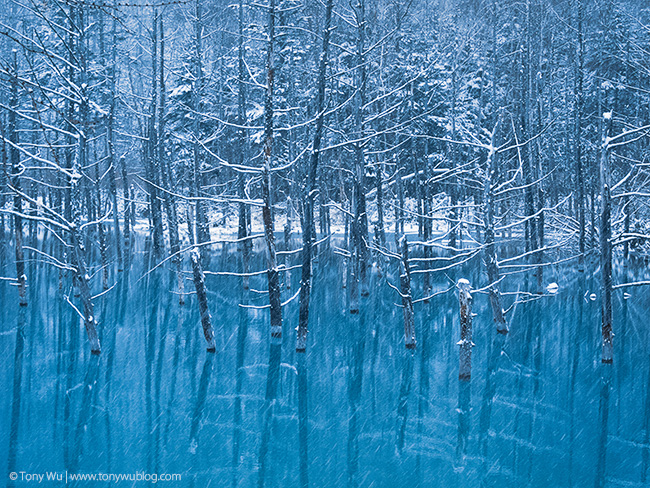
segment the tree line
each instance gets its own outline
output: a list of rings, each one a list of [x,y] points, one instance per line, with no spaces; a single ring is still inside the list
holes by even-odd
[[[266,274],[272,349],[282,336],[283,275],[300,267],[301,287],[290,299],[299,299],[296,351],[306,351],[314,257],[320,252],[343,255],[351,313],[358,313],[361,299],[370,293],[370,275],[398,265],[400,281],[393,286],[404,310],[405,347],[415,348],[414,304],[435,297],[431,276],[475,261],[484,268],[485,282],[475,291],[488,293],[496,330],[508,333],[506,315],[517,303],[545,294],[544,268],[566,262],[602,273],[603,361],[612,361],[612,292],[619,287],[645,283],[613,283],[613,255],[618,252],[626,260],[645,252],[648,235],[648,132],[650,128],[650,8],[637,0],[507,0],[313,1],[281,0],[224,2],[220,0],[133,3],[73,0],[54,2],[1,0],[0,23],[0,123],[1,131],[0,238],[14,246],[19,303],[26,306],[25,254],[59,268],[61,292],[84,320],[93,353],[100,353],[93,302],[94,275],[105,291],[131,261],[134,238],[144,225],[154,258],[152,269],[167,264],[176,272],[179,301],[183,304],[188,263],[209,351],[216,347],[204,277],[212,245],[231,244],[240,247],[239,269],[220,271],[239,276],[245,289],[251,276]],[[514,273],[534,273],[536,286],[516,293],[512,307],[503,309],[503,279]],[[264,241],[265,270],[250,269],[255,241]],[[424,292],[414,297],[414,279]],[[299,265],[288,258],[300,253]]]

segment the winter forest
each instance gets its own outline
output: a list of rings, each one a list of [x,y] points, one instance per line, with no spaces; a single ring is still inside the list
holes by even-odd
[[[650,305],[650,6],[633,0],[0,0],[0,468],[0,485],[98,486],[365,487],[650,487],[650,369],[648,317]]]

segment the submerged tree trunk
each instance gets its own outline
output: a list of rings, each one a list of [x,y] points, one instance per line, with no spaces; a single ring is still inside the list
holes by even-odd
[[[161,180],[165,187],[174,190],[174,173],[166,152],[165,122],[166,100],[164,71],[165,49],[165,44],[163,16],[159,15],[160,51],[159,82],[160,88],[160,97],[158,123],[158,144],[157,151],[158,161],[161,171]],[[177,282],[179,297],[179,305],[184,305],[184,282],[182,270],[182,256],[180,252],[180,237],[178,221],[178,212],[176,198],[171,191],[165,194],[163,198],[167,219],[170,249],[172,261],[176,268]]]
[[[356,78],[356,92],[354,98],[354,117],[358,141],[355,145],[354,196],[354,205],[353,242],[356,260],[355,270],[357,274],[355,278],[359,281],[361,297],[369,295],[368,270],[368,249],[367,245],[368,233],[368,221],[366,209],[366,173],[364,148],[365,142],[364,137],[365,133],[364,110],[366,99],[367,78],[365,41],[367,25],[365,15],[365,0],[359,0],[355,7],[355,13],[357,25]]]
[[[152,26],[152,60],[151,75],[152,79],[150,112],[147,133],[148,140],[146,144],[146,154],[148,166],[148,172],[147,176],[149,180],[148,189],[150,201],[150,216],[153,227],[153,246],[154,252],[158,257],[162,254],[164,246],[163,241],[163,230],[161,201],[159,197],[160,175],[160,163],[157,152],[158,144],[158,134],[156,124],[156,120],[158,117],[157,109],[158,93],[158,67],[159,63],[158,42],[158,12],[154,11]]]
[[[264,148],[264,164],[261,181],[263,202],[262,212],[264,229],[267,246],[267,269],[268,289],[270,309],[271,337],[277,339],[282,338],[282,315],[281,292],[277,262],[276,247],[274,232],[274,221],[271,188],[271,171],[273,140],[273,95],[275,70],[274,65],[275,18],[276,14],[275,7],[275,0],[270,0],[269,6],[267,54],[266,64],[267,74],[267,83],[265,97],[264,117],[265,121],[264,132],[265,139]]]
[[[101,348],[97,331],[90,285],[90,277],[87,272],[85,263],[84,252],[84,248],[78,230],[78,226],[79,218],[75,218],[75,223],[70,232],[70,253],[71,263],[74,267],[75,281],[78,288],[83,308],[83,314],[85,327],[91,347],[91,354],[100,354]],[[77,199],[79,196],[78,182],[76,182],[73,192],[73,203],[75,207],[74,212],[80,217],[79,203]]]
[[[124,248],[125,262],[128,262],[131,248],[131,241],[132,201],[132,193],[130,190],[125,156],[121,156],[120,160],[122,183],[124,206]]]
[[[101,272],[102,276],[102,285],[104,290],[108,289],[108,258],[107,251],[106,234],[103,222],[99,221],[97,224],[98,228],[101,264],[102,266]],[[101,219],[102,213],[101,187],[100,183],[99,163],[95,167],[95,175],[96,203],[99,214],[97,219]]]
[[[459,295],[460,315],[460,326],[461,338],[459,342],[460,349],[459,364],[459,380],[471,380],[471,362],[472,348],[474,345],[472,341],[472,305],[471,286],[468,280],[463,279],[458,280]]]
[[[600,169],[601,194],[600,246],[601,274],[601,292],[602,336],[602,363],[609,363],[613,361],[612,302],[612,254],[611,231],[611,207],[610,184],[610,153],[609,140],[612,123],[612,112],[604,114]]]
[[[398,243],[398,251],[401,252],[400,271],[400,292],[402,300],[405,345],[406,349],[415,349],[416,345],[416,341],[414,323],[414,318],[413,301],[411,287],[411,277],[408,259],[408,242],[405,235],[402,235]]]
[[[210,311],[208,306],[207,291],[205,284],[203,271],[200,260],[201,260],[199,252],[194,248],[191,253],[190,258],[193,270],[193,278],[199,306],[202,328],[207,344],[207,352],[216,352],[216,347]]]
[[[239,0],[238,11],[238,28],[239,32],[238,43],[238,122],[240,126],[239,133],[239,142],[238,161],[240,166],[245,166],[248,144],[248,140],[247,131],[245,127],[246,121],[246,97],[244,77],[246,76],[246,71],[244,59],[245,54],[243,40],[244,11],[243,0]],[[245,174],[241,172],[238,176],[237,188],[240,200],[238,211],[238,231],[239,249],[242,256],[242,273],[249,273],[250,269],[250,258],[252,250],[252,241],[248,239],[250,226],[249,215],[249,210],[244,200],[246,196],[245,191]],[[242,280],[242,285],[245,290],[249,289],[249,276],[244,276]]]
[[[309,307],[311,286],[313,233],[314,225],[314,206],[317,176],[317,170],[324,124],[325,91],[327,64],[327,58],[331,28],[331,18],[333,7],[333,0],[327,0],[325,14],[325,21],[323,29],[323,40],[318,77],[316,107],[317,118],[312,150],[308,170],[302,234],[303,240],[301,282],[299,302],[299,322],[297,330],[296,352],[305,352],[309,320]]]
[[[425,181],[423,190],[424,194],[423,217],[423,234],[422,238],[425,243],[423,247],[423,253],[424,261],[423,266],[426,271],[423,275],[423,292],[425,296],[424,303],[429,303],[430,299],[426,298],[431,294],[431,272],[427,271],[431,269],[432,247],[429,243],[433,236],[433,223],[431,213],[431,198],[428,182]],[[428,156],[426,156],[425,166],[425,174],[431,174],[431,170]],[[428,145],[425,151],[425,155],[428,155]]]

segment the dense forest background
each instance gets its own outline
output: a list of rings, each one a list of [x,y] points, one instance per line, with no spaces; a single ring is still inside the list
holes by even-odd
[[[202,271],[212,246],[231,243],[240,247],[242,287],[256,274],[267,274],[272,336],[281,335],[283,298],[301,298],[297,350],[305,349],[313,256],[325,248],[346,257],[351,313],[358,311],[358,297],[370,293],[367,275],[393,261],[401,264],[401,277],[395,287],[405,310],[405,343],[414,347],[412,279],[423,283],[423,301],[431,297],[430,275],[478,258],[485,267],[484,287],[489,293],[498,330],[507,331],[498,286],[509,273],[532,273],[538,284],[520,293],[544,293],[544,267],[566,261],[603,274],[603,344],[611,343],[612,256],[645,253],[648,235],[650,91],[650,7],[636,0],[407,1],[356,0],[352,2],[275,0],[264,3],[249,1],[20,1],[2,0],[0,4],[0,113],[2,168],[0,175],[0,241],[14,243],[19,297],[26,303],[24,259],[38,259],[60,269],[61,289],[74,285],[93,350],[99,352],[92,301],[96,287],[110,288],[118,272],[129,266],[132,243],[138,231],[147,233],[154,257],[151,267],[165,264],[176,268],[180,301],[184,301],[186,274],[194,283],[209,349],[215,347]],[[302,269],[300,290],[281,298],[282,274],[291,269]],[[266,269],[250,269],[251,253],[258,238],[265,243]],[[517,250],[503,254],[506,243]]]

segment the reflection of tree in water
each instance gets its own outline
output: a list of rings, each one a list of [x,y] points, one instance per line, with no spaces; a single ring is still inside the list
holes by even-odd
[[[645,484],[648,480],[648,470],[650,462],[650,366],[648,369],[645,395],[643,427],[644,431],[642,457],[641,482]],[[648,364],[650,365],[650,360]]]
[[[580,361],[580,344],[576,344],[575,347],[570,348],[571,352],[570,354],[571,358],[569,388],[568,397],[568,412],[570,417],[569,424],[568,483],[570,488],[574,487],[574,471],[577,430],[575,408],[577,389],[578,372]],[[583,333],[582,327],[584,316],[584,307],[585,303],[583,299],[584,293],[580,293],[585,289],[584,279],[580,279],[579,292],[575,299],[577,311],[577,322],[579,326],[574,333],[575,335]],[[569,341],[573,341],[574,337],[570,334]]]
[[[202,371],[199,382],[199,386],[195,404],[191,420],[190,434],[189,439],[189,451],[194,461],[192,464],[193,471],[190,478],[190,486],[194,488],[197,476],[202,471],[202,467],[199,462],[200,457],[198,451],[199,443],[198,441],[199,433],[205,409],[209,383],[212,375],[214,358],[214,354],[207,353],[204,362]]]
[[[242,392],[243,382],[246,374],[244,368],[246,341],[248,333],[249,318],[247,309],[239,306],[238,315],[239,320],[238,324],[236,352],[235,395],[233,421],[234,421],[233,434],[232,464],[233,472],[233,478],[232,482],[233,488],[238,487],[238,472],[241,454],[242,430]],[[240,303],[244,305],[247,304],[247,292],[242,285],[240,296]]]
[[[13,391],[6,403],[7,454],[19,471],[45,440],[56,440],[41,462],[62,470],[115,470],[121,466],[140,471],[158,467],[162,472],[183,472],[185,485],[215,480],[234,486],[317,486],[339,475],[342,485],[365,486],[401,479],[416,486],[428,486],[434,476],[447,486],[511,486],[518,482],[535,488],[562,480],[575,486],[624,482],[647,484],[650,455],[647,445],[650,393],[647,356],[631,375],[632,361],[642,349],[632,337],[646,337],[638,319],[643,308],[632,298],[628,303],[628,337],[618,337],[616,355],[626,362],[626,374],[613,370],[609,390],[599,387],[600,371],[589,352],[599,340],[594,325],[599,305],[583,298],[590,284],[556,305],[541,301],[519,305],[508,336],[498,336],[491,326],[486,297],[477,294],[471,389],[458,384],[458,346],[448,327],[458,327],[458,304],[452,295],[415,310],[419,342],[414,356],[403,356],[401,311],[386,299],[391,289],[361,299],[360,315],[350,315],[345,304],[327,302],[331,282],[343,299],[337,272],[319,271],[315,278],[313,345],[306,356],[290,354],[282,365],[279,347],[269,345],[267,316],[245,308],[223,317],[225,347],[218,357],[206,358],[196,310],[188,299],[187,321],[169,289],[173,280],[162,270],[137,283],[124,276],[114,289],[96,301],[103,352],[93,366],[79,317],[64,300],[33,305],[37,312],[25,309],[22,341],[14,344],[15,328],[1,334],[5,347],[6,391]],[[239,287],[219,291],[219,299],[243,304]],[[32,317],[41,317],[46,310],[57,320],[38,325],[30,335]],[[283,395],[281,390],[284,367],[291,380]],[[8,312],[14,325],[19,319],[17,306]],[[452,377],[447,396],[445,371]],[[40,357],[43,348],[53,350],[50,356]],[[448,316],[447,304],[453,306],[453,318]],[[139,254],[133,265],[143,264]],[[137,268],[130,276],[143,276]]]
[[[114,320],[109,322],[107,318],[104,319],[104,326],[101,328],[103,335],[100,341],[106,345],[106,366],[104,392],[104,411],[106,442],[106,471],[110,473],[113,467],[113,448],[111,428],[112,399],[111,392],[111,384],[115,362],[116,350],[117,343],[116,342],[118,324],[124,324],[126,314],[129,284],[129,269],[127,268],[121,276],[118,283],[117,294],[120,298],[120,305],[114,317]],[[108,308],[108,300],[105,300],[106,304]],[[106,312],[102,315],[106,317]]]
[[[300,484],[301,488],[307,488],[309,485],[309,465],[308,444],[309,430],[308,375],[306,354],[298,354],[296,359],[297,361],[297,373],[298,377],[297,386],[298,391],[299,451],[299,460]]]
[[[359,486],[359,447],[358,443],[360,414],[360,404],[362,388],[363,368],[365,341],[365,319],[367,312],[367,300],[362,297],[359,313],[352,316],[349,334],[348,354],[348,403],[349,407],[347,453],[348,479],[348,487],[355,488]]]
[[[278,392],[280,377],[281,351],[282,341],[280,337],[271,336],[271,341],[267,374],[266,389],[265,398],[262,409],[263,426],[262,428],[261,439],[258,462],[259,467],[257,488],[261,488],[265,485],[268,467],[269,448],[271,439],[271,430],[274,419],[274,412],[278,396]]]
[[[156,298],[160,292],[161,286],[161,278],[159,270],[155,270],[146,277],[145,290],[145,305],[147,308],[144,319],[145,323],[145,399],[147,434],[148,449],[147,452],[147,466],[148,472],[152,473],[156,463],[156,455],[155,438],[154,433],[157,429],[156,425],[158,418],[155,411],[154,398],[153,399],[155,385],[153,384],[156,353],[158,326],[160,322],[159,315],[159,302]],[[153,253],[149,253],[150,263],[153,263],[154,258]]]
[[[415,354],[412,350],[407,350],[403,352],[402,364],[403,362],[402,372],[397,409],[397,433],[396,446],[399,453],[404,448],[406,428],[408,417],[408,401],[410,394],[412,383],[413,372],[414,368]]]
[[[612,368],[611,364],[603,363],[601,367],[598,425],[599,432],[598,439],[596,472],[595,483],[595,488],[602,488],[605,486],[607,473],[607,449],[608,445],[610,394],[612,375]]]
[[[506,338],[503,334],[492,332],[493,340],[489,342],[488,361],[485,377],[485,382],[481,404],[479,426],[479,445],[482,464],[481,473],[482,482],[487,485],[487,478],[490,463],[488,459],[489,453],[488,447],[491,422],[492,411],[495,395],[497,390],[496,385],[496,374],[502,354]]]
[[[424,441],[423,436],[423,432],[424,416],[428,411],[429,392],[430,388],[429,381],[429,362],[431,351],[430,343],[431,337],[431,328],[432,306],[430,303],[426,305],[427,309],[426,317],[422,321],[422,325],[420,353],[419,377],[417,410],[417,434],[418,448],[416,454],[416,476],[418,488],[425,486],[422,467],[422,453]]]
[[[92,355],[88,360],[85,377],[83,383],[82,395],[79,410],[78,418],[75,431],[73,449],[71,455],[71,461],[70,470],[74,473],[79,471],[80,464],[83,453],[85,434],[95,415],[94,399],[98,390],[97,384],[99,373],[100,358],[96,355]]]
[[[21,307],[19,311],[16,330],[16,341],[13,365],[14,370],[13,375],[13,380],[10,427],[8,453],[8,473],[17,472],[17,455],[20,420],[23,371],[23,367],[25,340],[25,310]],[[16,485],[10,479],[7,483],[9,487]]]

